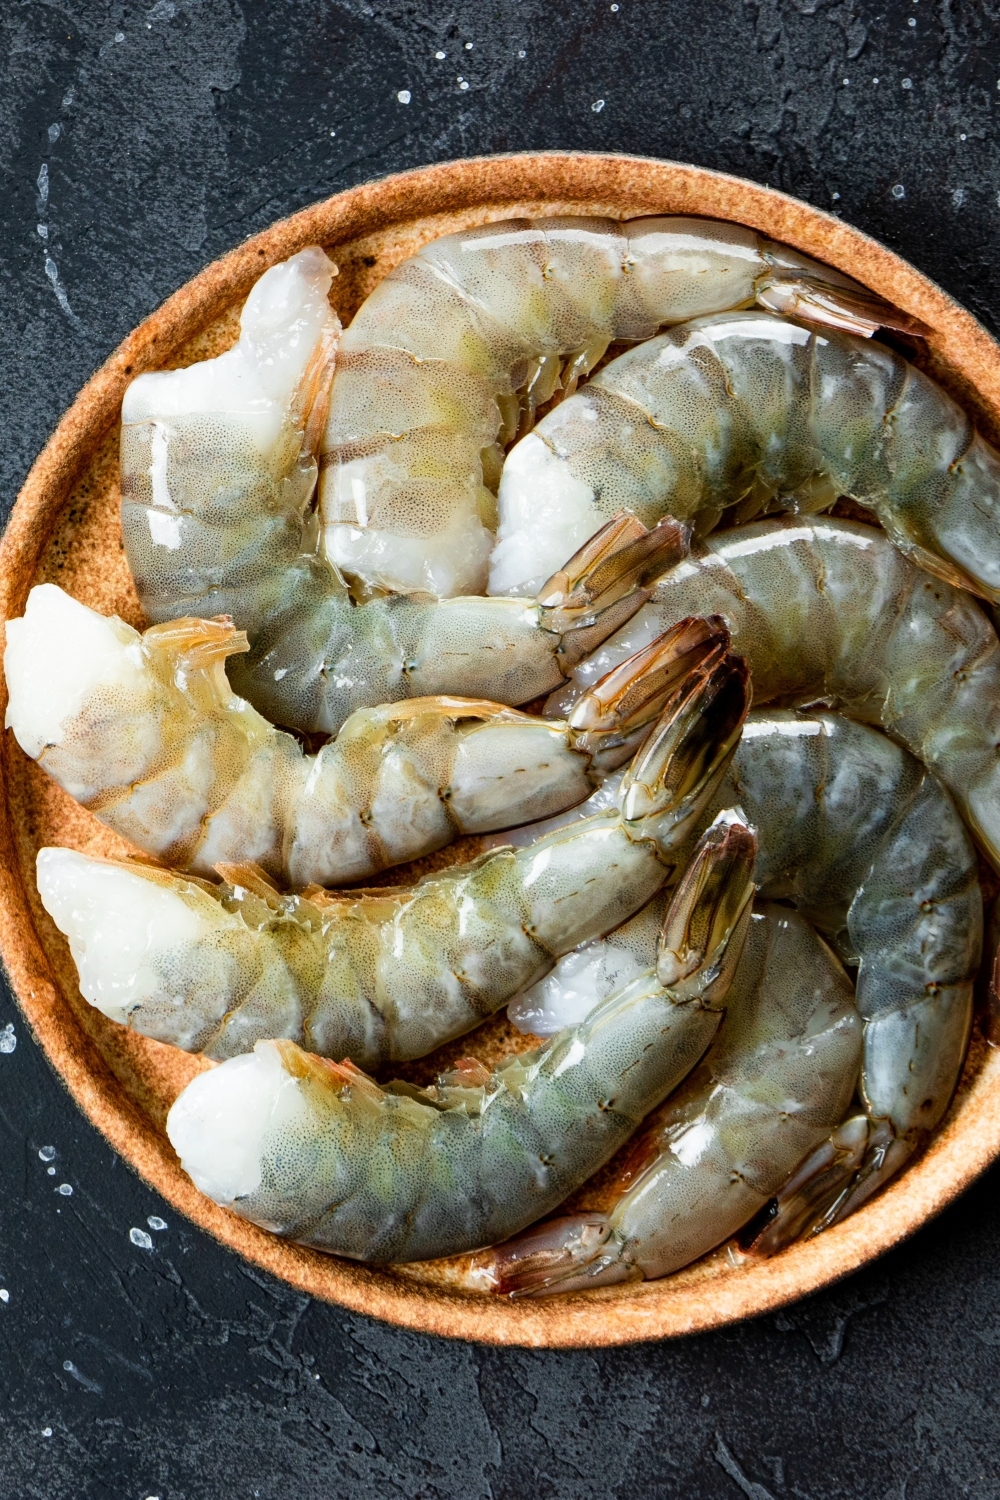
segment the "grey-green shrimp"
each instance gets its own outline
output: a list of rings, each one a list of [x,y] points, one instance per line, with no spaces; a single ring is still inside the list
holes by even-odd
[[[528,1054],[508,1058],[493,1072],[468,1059],[427,1092],[404,1085],[381,1088],[356,1069],[309,1056],[289,1042],[260,1042],[253,1052],[196,1077],[180,1095],[168,1115],[167,1132],[184,1168],[203,1192],[260,1225],[320,1249],[374,1263],[422,1260],[468,1251],[506,1237],[550,1210],[612,1155],[646,1115],[693,1067],[715,1033],[750,922],[754,841],[745,828],[730,819],[708,831],[667,914],[655,967],[592,1013],[583,1024]]]
[[[426,878],[413,888],[328,895],[280,896],[252,871],[233,870],[224,888],[162,870],[97,860],[68,849],[42,849],[37,860],[38,887],[45,908],[69,939],[84,997],[110,1017],[147,1035],[220,1058],[248,1051],[261,1039],[291,1038],[315,1052],[367,1066],[423,1055],[449,1038],[465,1033],[544,974],[561,954],[616,926],[644,905],[685,859],[697,822],[733,754],[750,696],[744,664],[728,657],[685,680],[672,694],[628,771],[620,806],[516,850],[508,846]]]
[[[763,521],[709,537],[687,560],[661,578],[652,599],[633,621],[577,668],[572,682],[549,702],[551,711],[565,714],[577,694],[684,616],[699,612],[721,615],[751,670],[755,701],[821,701],[884,729],[943,780],[988,859],[1000,870],[1000,647],[994,627],[974,598],[909,563],[879,530],[839,518]]]
[[[486,224],[433,241],[389,272],[361,307],[341,340],[321,458],[320,503],[323,548],[330,561],[370,587],[444,595],[482,592],[496,523],[496,487],[506,448],[555,394],[570,395],[612,343],[645,341],[667,324],[754,303],[870,334],[883,321],[905,326],[910,321],[832,270],[737,225],[702,219],[662,217],[625,221],[573,217]],[[550,572],[575,548],[554,559]]]
[[[614,512],[627,507],[648,525],[667,513],[705,534],[728,512],[731,525],[776,508],[806,513],[822,510],[847,495],[874,511],[893,543],[923,569],[994,602],[1000,602],[1000,454],[976,432],[970,418],[939,385],[885,345],[835,331],[803,327],[782,317],[751,311],[697,319],[627,352],[601,370],[586,387],[551,412],[507,457],[499,492],[499,527],[489,586],[491,593],[532,593],[532,586]]]
[[[725,1241],[758,1212],[805,1154],[841,1119],[854,1091],[862,1031],[849,979],[839,961],[803,918],[786,908],[765,903],[755,909],[743,960],[729,993],[725,1021],[705,1060],[648,1120],[627,1149],[603,1195],[605,1207],[557,1218],[477,1257],[467,1274],[472,1285],[504,1295],[563,1292],[670,1274]]]
[[[738,226],[683,219],[647,219],[625,227],[605,220],[571,219],[489,226],[439,240],[390,273],[359,311],[337,353],[340,328],[326,297],[335,269],[320,249],[309,249],[268,270],[249,294],[236,347],[212,361],[138,377],[125,393],[121,444],[122,524],[126,555],[149,620],[226,614],[250,637],[251,653],[230,663],[235,688],[275,723],[333,733],[351,710],[414,695],[450,693],[520,704],[560,682],[565,631],[584,623],[538,609],[538,599],[442,606],[430,598],[482,591],[492,539],[499,454],[519,421],[561,381],[568,390],[614,338],[645,339],[665,322],[756,299],[869,328],[897,315],[848,280]],[[611,605],[599,630],[616,629],[615,609],[627,609],[618,587],[609,598],[587,597],[591,645],[598,612]],[[324,426],[321,520],[313,506],[319,443]],[[385,589],[424,595],[420,600],[371,597]]]
[[[722,622],[689,621],[612,673],[575,705],[569,723],[539,719],[493,703],[446,697],[419,698],[352,713],[336,740],[309,756],[292,736],[277,730],[234,694],[223,668],[227,655],[246,649],[245,638],[226,622],[192,619],[155,626],[141,635],[118,619],[102,617],[51,584],[31,589],[24,617],[8,622],[5,670],[10,696],[6,720],[20,744],[62,787],[138,848],[174,867],[210,877],[222,866],[255,862],[272,879],[297,889],[362,880],[442,847],[458,837],[543,818],[587,797],[608,771],[626,762],[679,684],[722,658],[729,640]]]
[[[888,1180],[938,1125],[951,1099],[967,1048],[982,939],[982,902],[974,851],[946,790],[917,761],[881,733],[836,715],[756,710],[747,720],[740,746],[717,795],[726,805],[737,805],[759,839],[757,877],[762,895],[792,900],[857,970],[857,1008],[864,1022],[859,1085],[867,1116],[846,1128],[855,1148],[849,1159],[835,1140],[844,1170],[836,1180],[827,1175],[830,1132],[841,1125],[855,1083],[825,1074],[808,1012],[769,1011],[766,988],[744,1031],[736,1008],[701,1074],[666,1109],[643,1147],[645,1167],[622,1180],[622,1198],[602,1222],[566,1221],[502,1255],[499,1282],[506,1289],[587,1284],[668,1273],[738,1232],[765,1205],[810,1152],[819,1151],[805,1182],[795,1182],[799,1199],[809,1183],[814,1224],[832,1205],[841,1217]],[[591,993],[600,993],[602,970],[592,944],[586,971]],[[559,992],[559,968],[542,987]],[[799,1135],[787,1124],[802,1119],[810,1126]],[[788,960],[789,982],[801,967]]]

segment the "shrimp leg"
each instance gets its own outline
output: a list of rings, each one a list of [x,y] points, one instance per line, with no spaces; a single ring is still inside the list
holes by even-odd
[[[375,1263],[422,1260],[474,1249],[520,1229],[551,1209],[612,1155],[654,1106],[695,1065],[717,1028],[748,929],[753,891],[753,839],[741,825],[730,821],[709,830],[667,914],[656,968],[600,1006],[583,1024],[530,1053],[507,1059],[492,1073],[470,1058],[428,1092],[380,1087],[355,1068],[309,1056],[290,1042],[259,1042],[253,1052],[196,1077],[179,1096],[168,1115],[167,1132],[184,1168],[203,1192],[254,1222],[316,1248]]]
[[[232,691],[222,666],[227,655],[246,649],[245,638],[226,622],[191,619],[153,627],[141,636],[118,619],[105,619],[50,584],[31,589],[24,618],[8,622],[5,666],[10,695],[7,719],[20,745],[64,788],[137,847],[175,867],[211,877],[217,865],[255,862],[272,878],[296,888],[361,880],[442,847],[459,836],[537,820],[588,796],[607,771],[627,761],[679,683],[722,658],[729,636],[721,622],[687,621],[590,689],[564,724],[531,717],[496,704],[452,698],[418,698],[352,714],[336,740],[309,756],[292,736],[276,730]]]
[[[738,740],[750,693],[743,663],[728,657],[677,687],[628,771],[620,808],[542,837],[531,848],[503,848],[425,879],[415,887],[332,897],[320,892],[281,897],[254,873],[232,869],[230,883],[221,887],[148,867],[100,861],[66,849],[42,849],[36,872],[43,905],[70,941],[84,997],[113,1019],[163,1041],[221,1058],[250,1050],[258,1039],[290,1038],[319,1053],[373,1068],[389,1060],[421,1056],[451,1037],[462,1035],[544,974],[560,955],[622,923],[682,868],[704,808],[718,786]]]

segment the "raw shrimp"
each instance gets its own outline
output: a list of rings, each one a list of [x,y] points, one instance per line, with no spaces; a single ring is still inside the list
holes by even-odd
[[[8,622],[5,668],[10,695],[7,720],[19,743],[63,788],[136,846],[177,868],[211,876],[220,864],[255,862],[271,877],[293,887],[357,881],[440,848],[457,837],[544,817],[588,796],[607,770],[627,761],[679,683],[722,658],[729,636],[721,622],[689,621],[612,673],[574,707],[571,723],[530,717],[493,703],[450,698],[420,698],[351,714],[337,740],[308,756],[294,737],[276,730],[233,692],[223,668],[226,655],[246,649],[245,640],[229,623],[192,619],[153,627],[142,636],[116,618],[104,618],[50,584],[29,593],[25,617]]]
[[[540,1231],[538,1241],[510,1248],[511,1267],[498,1274],[502,1289],[550,1284],[564,1291],[563,1272],[573,1285],[668,1273],[734,1234],[761,1209],[809,1153],[820,1147],[796,1193],[810,1183],[817,1216],[833,1192],[840,1215],[848,1212],[896,1172],[942,1118],[954,1091],[967,1047],[982,938],[982,901],[972,845],[946,791],[916,760],[879,732],[836,715],[758,711],[749,716],[735,757],[717,795],[725,805],[736,804],[760,841],[756,875],[763,895],[791,899],[857,969],[857,1008],[864,1021],[859,1083],[868,1118],[850,1122],[833,1143],[825,1140],[842,1121],[854,1083],[832,1093],[821,1063],[812,1073],[813,1024],[807,1012],[770,1014],[765,997],[744,1026],[736,1010],[705,1066],[640,1147],[643,1171],[626,1170],[623,1198],[606,1220],[569,1221]],[[604,977],[598,945],[592,944],[576,976],[566,958],[542,986],[566,1016],[600,998]],[[809,1131],[797,1136],[782,1116],[790,1098],[809,1118]],[[632,919],[630,962],[638,959],[649,932]],[[826,1174],[833,1149],[843,1170],[836,1181]],[[536,992],[533,1013],[546,1010],[546,995]]]
[[[741,226],[703,219],[649,217],[626,222],[573,217],[493,223],[435,240],[392,270],[363,303],[341,341],[322,451],[320,489],[322,546],[328,559],[367,588],[446,595],[483,592],[496,522],[496,489],[505,447],[532,423],[535,409],[560,391],[569,395],[613,343],[647,340],[664,325],[753,303],[870,334],[882,322],[913,327],[912,322],[839,274]],[[553,559],[550,573],[574,548]]]
[[[747,657],[757,704],[776,699],[826,702],[887,731],[943,780],[988,859],[1000,869],[1000,646],[993,626],[973,598],[908,563],[879,530],[832,517],[793,521],[764,521],[710,537],[689,559],[661,578],[653,598],[633,621],[577,669],[572,683],[550,701],[550,711],[565,714],[577,693],[684,616],[700,612],[722,615],[731,630],[734,648]]]
[[[968,416],[934,381],[885,346],[832,330],[810,329],[773,315],[750,311],[698,319],[630,350],[602,369],[586,387],[554,410],[509,453],[499,491],[499,531],[489,584],[490,593],[526,594],[611,514],[627,507],[649,526],[666,513],[692,522],[702,535],[729,510],[732,525],[772,508],[815,513],[847,495],[874,511],[896,547],[932,574],[1000,603],[1000,454],[977,434]]]
[[[260,1225],[323,1250],[375,1263],[421,1260],[473,1249],[509,1235],[548,1211],[609,1158],[645,1116],[694,1066],[714,1034],[750,923],[754,840],[740,824],[730,822],[711,829],[687,872],[666,920],[656,967],[591,1014],[581,1026],[528,1054],[507,1058],[493,1073],[469,1058],[427,1092],[399,1085],[383,1089],[355,1068],[311,1057],[289,1042],[260,1042],[252,1053],[198,1076],[181,1094],[168,1114],[167,1133],[185,1169],[203,1192]]]
[[[371,598],[357,604],[339,571],[317,555],[315,517],[309,508],[316,477],[315,447],[326,409],[337,330],[326,296],[333,269],[321,251],[311,249],[268,271],[254,287],[243,312],[241,341],[225,355],[184,369],[138,377],[124,400],[121,456],[123,537],[142,606],[152,621],[227,615],[249,637],[250,652],[231,659],[228,670],[235,689],[273,722],[300,730],[335,733],[353,710],[410,697],[449,693],[514,703],[526,702],[560,684],[571,665],[632,614],[645,599],[644,585],[686,551],[687,529],[672,522],[650,534],[633,518],[616,519],[572,558],[533,600]]]
[[[855,1086],[862,1033],[850,982],[839,961],[800,915],[767,902],[754,911],[744,957],[728,996],[726,1019],[704,1062],[648,1121],[627,1151],[611,1187],[604,1211],[585,1211],[553,1220],[477,1257],[469,1275],[473,1284],[503,1294],[562,1292],[671,1273],[726,1240],[760,1209],[790,1171],[845,1113]]]
[[[509,607],[372,599],[372,584],[443,595],[483,589],[496,503],[483,482],[483,452],[495,490],[502,405],[511,414],[521,386],[528,406],[552,389],[563,354],[567,389],[613,337],[645,338],[672,317],[758,300],[868,327],[897,315],[848,280],[738,226],[682,219],[639,221],[627,231],[612,222],[576,219],[488,227],[439,241],[390,274],[358,313],[343,345],[325,440],[322,529],[332,562],[318,555],[319,524],[312,506],[319,434],[326,419],[339,326],[326,298],[334,268],[319,249],[306,250],[264,273],[247,299],[236,349],[185,369],[142,375],[125,392],[121,446],[122,524],[126,553],[143,607],[151,620],[227,614],[250,636],[251,654],[229,664],[237,690],[275,723],[333,733],[353,708],[439,691],[522,703],[558,684],[562,640],[548,613],[528,601]],[[353,596],[336,564],[352,560],[357,584]],[[603,603],[590,593],[591,620]],[[602,629],[616,628],[613,608]]]
[[[724,774],[748,706],[749,685],[742,662],[728,657],[676,689],[626,774],[620,808],[542,838],[528,849],[503,848],[424,880],[414,887],[343,895],[280,896],[253,870],[228,869],[229,883],[222,887],[149,867],[99,861],[67,849],[42,849],[36,865],[41,902],[70,942],[84,997],[112,1018],[156,1039],[221,1058],[248,1051],[261,1039],[290,1038],[321,1054],[371,1067],[389,1060],[416,1057],[469,1030],[541,976],[561,954],[616,926],[645,904],[685,859],[700,813]]]

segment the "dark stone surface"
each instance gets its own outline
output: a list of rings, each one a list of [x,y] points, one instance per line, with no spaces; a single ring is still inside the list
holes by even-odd
[[[342,187],[402,167],[479,152],[548,147],[619,149],[690,160],[771,182],[843,215],[908,256],[995,328],[1000,314],[996,116],[1000,100],[1000,7],[980,1],[717,0],[579,0],[572,6],[534,0],[392,0],[379,4],[159,0],[145,9],[92,0],[4,0],[0,7],[0,494],[8,508],[32,459],[79,386],[128,330],[206,262],[279,216]],[[909,1245],[837,1288],[776,1316],[695,1340],[588,1354],[488,1350],[415,1336],[311,1302],[260,1276],[182,1222],[130,1173],[76,1111],[4,995],[0,1027],[12,1020],[17,1049],[0,1051],[0,1500],[204,1500],[361,1495],[426,1500],[615,1496],[726,1500],[922,1500],[999,1496],[1000,1222],[996,1170]]]

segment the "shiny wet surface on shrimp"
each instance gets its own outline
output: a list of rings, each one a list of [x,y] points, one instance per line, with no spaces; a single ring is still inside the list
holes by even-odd
[[[341,342],[323,445],[320,502],[323,550],[333,564],[370,587],[448,595],[483,591],[496,522],[496,486],[506,447],[532,424],[535,410],[557,394],[570,395],[613,343],[645,341],[666,324],[755,303],[867,331],[901,316],[835,271],[734,223],[675,217],[616,220],[564,217],[484,225],[433,241],[389,273],[359,309]],[[597,528],[598,520],[536,578],[536,585]]]
[[[762,521],[711,536],[659,582],[653,599],[630,623],[575,670],[573,683],[551,699],[551,711],[564,713],[582,689],[695,608],[722,616],[731,630],[735,649],[745,654],[752,673],[755,702],[820,700],[885,730],[940,777],[950,791],[975,839],[995,868],[1000,866],[1000,645],[992,623],[974,598],[909,563],[879,529],[838,518]]]
[[[741,957],[752,911],[754,839],[734,817],[716,824],[702,839],[664,920],[656,965],[642,979],[613,995],[580,1025],[529,1053],[507,1059],[492,1072],[468,1058],[428,1092],[391,1084],[383,1090],[358,1070],[312,1058],[290,1043],[260,1043],[251,1056],[236,1058],[194,1080],[175,1102],[167,1131],[186,1169],[200,1189],[258,1223],[318,1248],[374,1262],[418,1260],[453,1254],[495,1241],[547,1212],[609,1158],[655,1104],[690,1071],[714,1035]]]

